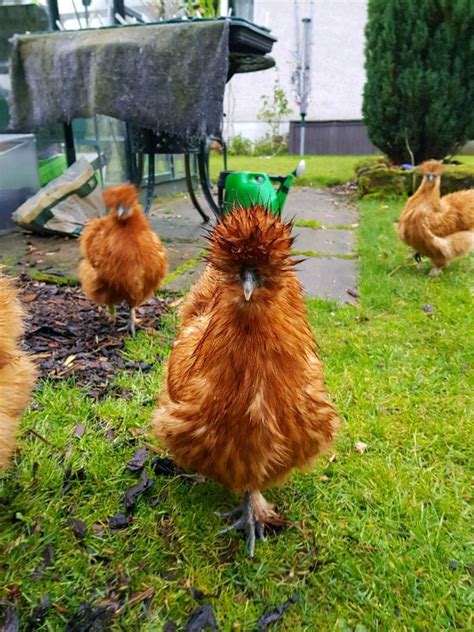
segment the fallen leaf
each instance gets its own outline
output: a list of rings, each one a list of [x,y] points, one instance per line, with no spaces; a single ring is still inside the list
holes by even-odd
[[[109,630],[113,618],[117,608],[109,606],[95,606],[86,602],[81,604],[76,612],[68,622],[65,629],[66,632],[99,632],[103,630]]]
[[[26,621],[26,625],[25,630],[28,632],[32,630],[35,630],[43,624],[46,616],[50,608],[51,604],[50,598],[47,594],[42,600],[40,604],[36,607]]]
[[[118,512],[116,515],[109,517],[109,525],[110,529],[115,530],[123,529],[129,527],[132,521],[132,519],[124,514]]]
[[[269,625],[281,619],[288,608],[300,600],[300,596],[295,596],[290,598],[283,604],[277,606],[271,610],[264,611],[264,613],[260,617],[257,622],[257,629],[262,632],[263,632],[267,629]]]
[[[153,480],[149,478],[145,470],[143,470],[141,475],[140,482],[133,486],[129,488],[124,492],[123,499],[124,506],[127,513],[130,513],[135,507],[138,496],[140,495],[153,486]]]
[[[172,459],[159,457],[157,455],[152,461],[151,466],[155,474],[168,477],[179,476],[183,475],[185,473],[183,469],[177,466]]]
[[[75,437],[73,438],[82,438],[85,432],[85,427],[83,424],[79,423],[78,423],[75,428],[73,436]]]
[[[35,300],[37,296],[34,294],[30,293],[22,296],[22,301],[26,303],[29,303]]]
[[[358,299],[356,298],[359,298],[359,294],[355,289],[349,288],[348,287],[347,292],[351,297]]]
[[[19,628],[19,618],[15,606],[10,605],[6,609],[6,614],[2,625],[1,626],[1,632],[18,632]]]
[[[154,587],[149,587],[148,589],[140,593],[135,594],[127,601],[126,606],[129,607],[137,603],[148,599],[153,596],[154,592]],[[117,614],[119,614],[123,608],[123,606],[117,610]]]
[[[212,608],[211,604],[204,604],[193,612],[186,623],[185,632],[201,632],[209,628],[213,632],[217,632],[217,625]]]
[[[365,452],[368,447],[368,446],[366,443],[359,441],[355,443],[355,450],[359,453],[361,454]]]
[[[77,356],[73,354],[74,355],[69,355],[63,363],[63,366],[66,367],[73,363]]]
[[[82,521],[71,516],[68,520],[68,524],[71,528],[75,536],[81,539],[86,538],[88,532],[86,524]]]
[[[43,560],[38,566],[32,576],[33,580],[40,579],[44,574],[45,570],[53,566],[54,560],[54,551],[52,546],[48,545],[43,552]]]
[[[174,308],[180,305],[184,301],[184,297],[180,297],[180,298],[173,300],[169,305],[170,308]]]
[[[68,493],[71,489],[74,481],[82,482],[87,478],[87,474],[84,468],[80,468],[74,472],[71,465],[67,465],[69,466],[66,468],[63,480],[62,494],[64,495]]]
[[[143,448],[139,448],[134,454],[132,458],[128,462],[126,466],[128,469],[134,472],[137,472],[142,470],[149,456],[149,451]]]

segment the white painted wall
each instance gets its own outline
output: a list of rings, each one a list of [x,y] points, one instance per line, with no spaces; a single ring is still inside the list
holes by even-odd
[[[313,41],[311,67],[312,93],[307,116],[307,120],[340,120],[361,119],[362,91],[365,80],[364,61],[364,32],[368,0],[297,0],[299,19],[312,15],[312,27]],[[254,0],[254,22],[267,26],[278,39],[271,53],[277,63],[276,68],[260,72],[234,76],[227,88],[224,107],[227,114],[224,129],[226,137],[238,134],[254,140],[263,136],[268,130],[268,126],[256,118],[261,105],[260,96],[272,95],[276,76],[288,96],[293,112],[282,125],[282,132],[287,131],[290,119],[299,119],[299,110],[292,97],[291,77],[296,63],[292,52],[296,47],[295,24],[295,0]],[[92,0],[90,26],[95,27],[109,24],[111,0]],[[74,0],[58,0],[61,14],[71,16],[64,20],[66,28],[79,28],[74,16]],[[143,7],[142,0],[126,0],[127,5],[139,9]],[[227,14],[227,0],[221,0],[222,13]],[[76,8],[83,9],[80,0],[75,0]],[[41,4],[46,4],[46,0],[39,0]]]
[[[367,12],[367,0],[313,0],[313,35],[312,60],[312,94],[307,116],[308,120],[361,120],[362,92],[365,80],[364,61],[364,30]],[[296,45],[294,0],[255,0],[254,22],[266,24],[278,39],[271,54],[277,60],[276,68],[257,73],[236,75],[228,85],[225,101],[225,110],[228,114],[225,131],[231,136],[240,133],[245,137],[255,139],[263,135],[268,129],[265,124],[257,120],[257,114],[261,104],[260,97],[265,94],[272,95],[274,82],[277,75],[290,100],[293,111],[289,118],[299,119],[299,110],[292,97],[291,76],[296,65],[292,53]],[[298,0],[300,18],[310,16],[310,0]],[[286,121],[284,128],[289,128]]]

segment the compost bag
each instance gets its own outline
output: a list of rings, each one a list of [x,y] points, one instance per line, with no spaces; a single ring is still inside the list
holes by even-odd
[[[13,220],[26,229],[42,234],[58,234],[79,237],[86,223],[92,218],[100,216],[106,212],[100,188],[92,165],[82,157],[70,167],[60,176],[52,181],[20,206],[12,215]]]

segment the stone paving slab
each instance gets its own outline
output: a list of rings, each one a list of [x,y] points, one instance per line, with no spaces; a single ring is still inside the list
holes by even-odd
[[[314,251],[319,253],[330,254],[348,255],[354,253],[354,235],[352,230],[318,229],[295,227],[294,232],[296,238],[293,248],[298,251]]]
[[[292,188],[288,196],[284,211],[283,217],[287,219],[292,218],[310,220],[316,220],[325,226],[346,225],[351,225],[357,223],[358,217],[356,210],[348,205],[347,197],[339,194],[331,194],[324,190],[309,188]]]
[[[356,303],[355,299],[347,291],[350,290],[355,293],[356,289],[357,273],[357,262],[354,260],[347,260],[335,258],[322,258],[310,257],[298,265],[298,275],[308,296],[313,297],[320,297],[325,299],[334,300],[344,303]]]
[[[197,258],[204,245],[203,235],[206,226],[186,195],[180,195],[158,199],[150,215],[151,225],[165,241],[170,260],[170,272]],[[0,259],[26,270],[30,268],[52,274],[56,273],[76,277],[80,254],[77,240],[58,237],[42,237],[17,231],[0,237]],[[355,289],[357,282],[357,262],[352,260],[310,257],[300,265],[300,277],[309,296],[320,296],[345,302],[351,299],[346,289]],[[355,224],[357,220],[357,213],[348,202],[345,196],[324,190],[308,188],[292,188],[288,198],[284,216],[318,221],[324,225]],[[299,250],[343,255],[352,254],[354,247],[354,234],[349,230],[317,229],[294,227],[298,238],[294,247]],[[164,288],[171,291],[187,291],[204,270],[205,264],[201,261],[190,270],[186,270]]]
[[[151,217],[150,222],[151,226],[163,240],[172,242],[176,240],[196,242],[202,241],[203,237],[208,225],[201,222],[194,222],[188,218],[160,217]]]
[[[192,286],[196,283],[203,273],[206,266],[206,261],[201,260],[191,268],[182,272],[179,276],[175,278],[161,288],[162,290],[172,292],[188,292]]]
[[[0,237],[0,261],[4,260],[9,264],[22,267],[26,270],[33,269],[46,273],[64,275],[77,279],[78,264],[81,258],[78,240],[58,237],[43,237],[21,232],[16,232]],[[165,244],[168,252],[170,274],[190,260],[198,257],[202,250],[202,246],[198,244],[174,242]]]

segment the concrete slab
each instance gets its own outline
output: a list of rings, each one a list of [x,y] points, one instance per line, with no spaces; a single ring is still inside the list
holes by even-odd
[[[352,303],[356,302],[353,296],[348,293],[348,290],[355,292],[357,284],[357,262],[354,260],[347,260],[332,258],[324,258],[308,257],[305,261],[298,265],[298,269],[297,273],[305,289],[306,294],[310,297],[318,297],[331,300],[335,300],[344,303]]]
[[[35,269],[45,273],[77,277],[77,269],[80,258],[78,240],[53,236],[49,237],[42,237],[21,231],[8,234],[0,237],[0,261],[15,267],[19,266],[26,270]]]
[[[163,240],[178,241],[203,242],[204,233],[208,225],[197,219],[199,217],[196,211],[196,219],[187,217],[150,217],[150,223],[153,228]]]
[[[190,289],[200,277],[203,273],[206,266],[206,262],[201,260],[191,268],[183,272],[176,278],[171,281],[161,288],[163,290],[173,292],[188,292]]]
[[[192,204],[188,194],[174,194],[163,198],[157,197],[150,212],[150,217],[162,217],[185,218],[198,221],[202,221],[201,216]],[[197,195],[198,199],[204,211],[211,217],[212,213],[204,199],[203,196]]]
[[[25,255],[27,251],[27,240],[25,234],[21,231],[5,233],[0,235],[0,264],[16,265]]]
[[[323,189],[309,188],[292,188],[287,200],[283,216],[287,219],[293,218],[298,219],[314,220],[318,221],[325,226],[346,225],[351,225],[357,222],[358,217],[357,212],[349,200],[348,197],[342,194],[332,194]]]
[[[173,242],[165,244],[167,250],[169,263],[169,272],[172,273],[187,262],[198,257],[203,249],[199,246],[194,244]]]
[[[349,230],[323,229],[318,229],[295,227],[294,232],[296,239],[294,245],[294,249],[300,251],[313,251],[326,254],[352,254],[354,251],[354,236],[353,231]]]
[[[170,263],[170,272],[173,272],[187,262],[197,258],[204,245],[203,234],[206,227],[186,195],[158,199],[150,215],[152,227],[166,240]],[[77,240],[58,237],[41,237],[21,232],[16,232],[0,236],[0,260],[27,270],[31,268],[51,274],[56,273],[76,277],[80,254]],[[353,300],[346,289],[355,289],[357,281],[357,261],[332,258],[317,258],[313,257],[300,264],[299,275],[309,296],[318,296],[345,302]],[[309,188],[294,188],[290,193],[285,211],[286,216],[294,216],[298,219],[314,219],[325,225],[352,224],[357,223],[357,215],[344,195],[337,195],[325,190]],[[351,254],[354,247],[354,234],[349,230],[326,230],[296,227],[297,240],[294,247],[300,250],[314,251],[332,254]],[[204,271],[205,262],[199,261],[195,266],[185,271],[163,288],[170,291],[187,291]]]

